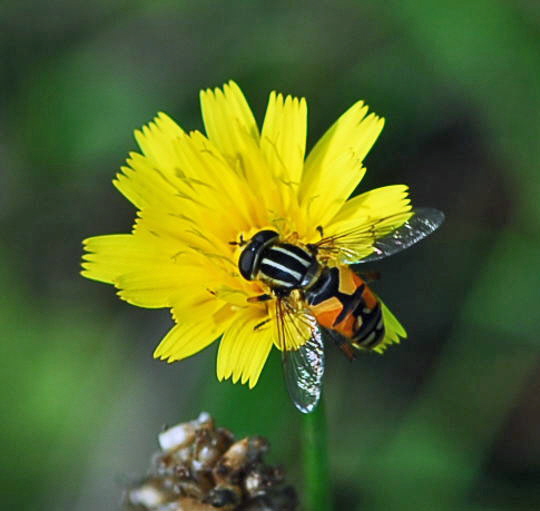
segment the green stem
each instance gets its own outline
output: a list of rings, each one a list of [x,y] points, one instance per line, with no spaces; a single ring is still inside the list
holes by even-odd
[[[326,417],[322,399],[317,408],[311,413],[303,416],[303,458],[305,485],[304,506],[305,511],[331,511],[330,470],[329,472],[326,427]]]

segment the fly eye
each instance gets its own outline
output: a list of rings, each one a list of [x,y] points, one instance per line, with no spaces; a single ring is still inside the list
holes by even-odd
[[[260,231],[253,236],[250,242],[266,246],[268,244],[273,241],[277,240],[279,236],[277,232],[272,230],[264,230]]]
[[[240,256],[238,264],[239,270],[242,276],[247,280],[253,280],[257,274],[261,256],[266,247],[268,246],[279,237],[278,233],[272,230],[263,230],[256,233],[246,245]]]
[[[257,257],[257,248],[259,247],[249,244],[243,251],[240,256],[238,264],[239,270],[242,276],[247,280],[252,280],[256,272],[255,264]]]

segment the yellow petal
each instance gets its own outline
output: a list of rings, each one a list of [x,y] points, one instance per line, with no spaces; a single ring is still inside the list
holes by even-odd
[[[150,206],[159,205],[173,211],[181,208],[177,199],[188,190],[178,157],[178,142],[187,135],[172,119],[163,113],[159,113],[154,120],[140,130],[135,130],[135,137],[141,149],[144,154],[131,153],[127,161],[127,166],[122,167],[113,183],[128,199],[140,209]]]
[[[84,241],[84,246],[88,253],[83,256],[83,268],[82,275],[91,279],[113,284],[120,289],[120,296],[127,301],[136,305],[144,307],[163,307],[170,306],[170,297],[189,282],[193,271],[178,262],[174,257],[175,247],[158,237],[148,238],[135,235],[109,235],[90,238]]]
[[[165,267],[157,265],[153,265],[151,269],[147,269],[132,273],[124,274],[118,277],[115,281],[115,286],[119,289],[118,296],[129,303],[141,307],[154,308],[169,307],[171,304],[171,300],[185,285],[183,278],[186,270],[175,267]]]
[[[256,212],[249,227],[266,225],[275,218],[280,218],[284,217],[283,196],[283,183],[274,178],[274,170],[265,159],[259,145],[259,138],[258,129],[250,109],[241,91],[234,82],[230,82],[219,89],[202,91],[200,96],[204,122],[208,138],[247,186],[241,197],[234,195],[235,200],[247,203]]]
[[[345,112],[327,132],[316,145],[309,155],[305,165],[303,177],[299,195],[302,206],[306,209],[310,219],[318,225],[322,225],[334,216],[359,183],[364,173],[362,162],[383,128],[384,120],[373,114],[366,116],[367,108],[362,102],[358,102]]]
[[[257,142],[259,138],[258,129],[254,117],[242,92],[234,81],[229,81],[222,90],[218,88],[201,91],[200,96],[202,113],[206,132],[209,138],[220,150],[224,154],[234,159],[238,153],[242,152],[244,142],[243,138],[247,135]]]
[[[277,178],[292,183],[297,187],[299,185],[302,174],[306,142],[307,122],[307,105],[304,98],[283,97],[283,95],[271,92],[262,131],[260,146],[265,157]]]
[[[115,283],[119,276],[139,269],[146,270],[154,265],[167,263],[167,255],[160,253],[159,239],[155,245],[141,238],[128,234],[108,235],[89,238],[83,241],[83,246],[88,253],[83,256],[83,270],[82,274],[86,277],[106,283]]]
[[[138,225],[147,223],[150,216],[163,218],[165,223],[173,224],[174,216],[192,224],[183,231],[193,232],[195,226],[208,237],[218,238],[226,243],[235,239],[239,231],[244,231],[255,225],[267,222],[267,215],[256,195],[258,189],[250,187],[244,176],[231,167],[218,148],[200,133],[194,132],[190,134],[178,133],[174,140],[174,155],[169,159],[174,160],[174,174],[163,171],[154,165],[150,157],[132,153],[127,162],[130,167],[124,167],[114,183],[122,193],[139,208],[144,210],[143,219]],[[146,151],[165,143],[164,136],[160,131],[155,131],[147,144]],[[151,230],[162,231],[158,223]],[[264,159],[259,154],[259,161]]]
[[[141,129],[135,131],[135,137],[139,146],[154,168],[160,172],[166,177],[175,177],[177,170],[177,154],[175,145],[178,138],[184,135],[184,131],[169,117],[165,114],[160,112],[151,123]]]
[[[369,218],[378,219],[410,211],[411,207],[408,195],[408,187],[405,185],[392,185],[374,189],[363,193],[347,201],[343,206],[335,217],[331,221],[332,225],[347,225],[347,223],[358,221],[358,219]]]
[[[211,324],[202,322],[204,323],[175,325],[162,340],[154,352],[154,358],[165,360],[170,363],[190,356],[204,349],[218,338],[220,333],[213,329]]]
[[[192,355],[205,348],[215,340],[222,334],[224,325],[214,323],[211,319],[213,314],[221,305],[215,300],[209,300],[200,304],[192,309],[192,319],[178,324],[164,337],[154,352],[154,357],[170,362],[177,361]]]
[[[372,190],[347,201],[340,211],[324,229],[324,236],[335,236],[340,238],[335,243],[346,251],[343,258],[338,258],[343,262],[358,261],[373,252],[373,245],[376,240],[388,234],[408,220],[412,215],[407,186],[402,185],[393,185]],[[311,241],[315,242],[321,236],[313,233]]]
[[[167,245],[170,256],[177,264],[190,265],[210,266],[214,269],[220,268],[225,274],[236,271],[237,267],[234,257],[234,248],[227,242],[236,239],[236,233],[228,233],[224,238],[216,235],[216,231],[208,228],[212,223],[209,218],[206,227],[202,227],[191,219],[183,215],[179,216],[155,209],[147,209],[142,212],[142,216],[137,221],[134,231],[135,235],[146,239],[150,238],[148,243],[153,243],[153,238],[159,238]]]
[[[265,330],[264,332],[261,332],[261,337],[253,352],[248,365],[245,370],[246,374],[246,380],[248,383],[250,390],[256,385],[271,350],[273,342],[269,330]]]
[[[116,188],[133,204],[140,209],[155,205],[160,205],[174,211],[179,208],[177,196],[178,189],[166,178],[163,173],[158,172],[147,158],[137,153],[131,153],[127,161],[128,166],[123,166],[113,182]]]
[[[389,226],[398,227],[408,218],[405,214],[411,211],[411,206],[408,194],[408,187],[404,185],[392,185],[371,190],[348,200],[325,228],[325,235],[336,235],[367,224],[374,226],[373,233],[377,238],[380,234],[376,231]],[[389,222],[381,223],[382,219],[388,219]]]
[[[192,193],[186,191],[186,195],[196,206],[198,216],[194,220],[206,226],[210,220],[210,229],[214,224],[219,229],[215,234],[220,234],[225,229],[238,231],[252,226],[257,219],[257,213],[259,209],[254,189],[250,188],[245,177],[234,169],[216,146],[199,132],[194,132],[189,135],[180,139],[177,144],[179,167],[183,169],[192,184]]]
[[[380,301],[382,310],[383,319],[386,331],[384,341],[377,347],[373,350],[379,353],[383,353],[390,344],[400,343],[400,338],[407,338],[407,334],[404,328],[391,311],[386,306],[382,301]]]
[[[267,319],[263,309],[251,308],[240,311],[224,334],[219,346],[217,365],[217,375],[219,380],[232,378],[234,384],[240,380],[244,383],[248,382],[251,389],[257,382],[272,345],[272,329],[268,325],[258,326]]]
[[[172,315],[175,322],[180,324],[184,322],[213,322],[217,324],[226,324],[229,319],[236,316],[236,310],[226,303],[219,299],[205,286],[205,282],[194,285],[190,284],[187,288],[191,292],[181,292],[172,298]]]
[[[153,122],[135,134],[144,154],[131,153],[127,161],[128,166],[123,167],[114,182],[115,186],[132,202],[140,209],[156,208],[165,214],[181,215],[198,222],[203,214],[208,219],[219,219],[222,225],[228,220],[227,225],[236,225],[240,222],[252,223],[252,215],[248,210],[252,193],[245,181],[229,164],[217,148],[201,134],[196,132],[188,135],[175,125],[173,121],[160,113]]]

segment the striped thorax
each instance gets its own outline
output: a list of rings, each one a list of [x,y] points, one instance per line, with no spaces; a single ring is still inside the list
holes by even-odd
[[[275,291],[277,290],[285,293],[294,289],[306,289],[313,285],[321,270],[320,266],[314,254],[296,245],[279,242],[279,236],[275,231],[269,230],[259,231],[248,243],[239,258],[239,267],[241,275],[248,280],[260,280],[264,282]]]

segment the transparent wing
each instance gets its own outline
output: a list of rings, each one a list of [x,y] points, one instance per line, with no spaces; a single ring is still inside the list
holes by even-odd
[[[294,351],[307,342],[311,338],[314,328],[318,328],[316,320],[310,311],[305,307],[305,302],[299,294],[295,293],[283,298],[277,298],[275,302],[275,314],[277,326],[277,344],[282,351]]]
[[[315,325],[313,331],[312,335],[308,341],[297,350],[283,352],[283,366],[286,385],[291,399],[298,410],[303,413],[311,413],[317,405],[320,399],[322,388],[322,380],[324,372],[324,349],[322,337],[319,327]]]
[[[314,316],[305,306],[305,302],[301,299],[295,299],[294,295],[276,300],[276,315],[278,344],[282,350],[282,361],[286,386],[291,399],[298,410],[303,413],[311,413],[320,399],[323,373],[324,373],[324,357],[323,342],[320,328]]]
[[[383,218],[371,223],[366,223],[355,228],[322,239],[314,246],[323,254],[327,252],[337,258],[340,263],[347,264],[364,263],[379,260],[399,252],[415,244],[436,230],[444,222],[444,215],[441,211],[431,208],[418,208],[408,212]]]

